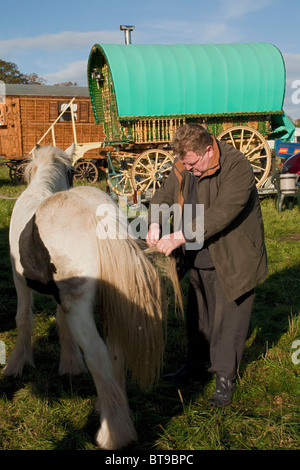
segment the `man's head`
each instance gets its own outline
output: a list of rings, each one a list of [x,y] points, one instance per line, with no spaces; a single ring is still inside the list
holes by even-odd
[[[213,156],[213,140],[211,134],[203,127],[195,123],[189,123],[191,124],[186,124],[180,127],[176,132],[171,145],[176,156],[180,159],[187,170],[192,172],[196,176],[200,176],[209,168],[211,160]]]

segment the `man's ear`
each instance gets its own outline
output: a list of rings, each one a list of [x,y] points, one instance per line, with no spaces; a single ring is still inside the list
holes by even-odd
[[[212,158],[214,153],[213,147],[214,146],[210,145],[207,147],[207,151],[210,159]]]

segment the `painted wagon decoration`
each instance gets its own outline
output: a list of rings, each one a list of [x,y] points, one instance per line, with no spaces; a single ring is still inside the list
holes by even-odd
[[[103,125],[105,136],[104,149],[108,163],[108,182],[115,193],[129,195],[139,191],[150,197],[169,174],[174,160],[170,144],[177,128],[188,121],[202,124],[214,135],[244,152],[252,166],[258,188],[263,185],[270,173],[272,159],[268,139],[290,139],[295,128],[282,109],[285,89],[285,67],[282,55],[276,47],[267,43],[247,44],[193,45],[171,45],[95,44],[91,50],[88,62],[88,84],[92,106],[96,122]]]

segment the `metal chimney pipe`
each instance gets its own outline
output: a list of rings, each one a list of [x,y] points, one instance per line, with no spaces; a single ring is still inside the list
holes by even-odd
[[[126,25],[120,25],[120,30],[125,32],[125,44],[128,45],[128,44],[132,44],[131,39],[131,30],[132,32],[135,28],[134,26]]]

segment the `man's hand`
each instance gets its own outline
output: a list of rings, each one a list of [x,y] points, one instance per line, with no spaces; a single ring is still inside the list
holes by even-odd
[[[163,253],[167,256],[169,256],[173,250],[186,243],[184,236],[182,231],[180,231],[166,235],[160,238],[160,226],[156,223],[152,223],[149,228],[146,238],[147,245],[150,247],[156,246],[157,250],[162,253]]]
[[[149,227],[148,234],[147,232],[146,238],[146,242],[149,247],[152,247],[156,245],[159,240],[160,236],[160,227],[158,223],[152,223]]]
[[[184,236],[182,231],[178,231],[164,236],[156,243],[156,247],[158,251],[165,254],[165,256],[169,256],[171,253],[173,251],[180,246],[186,243]]]

